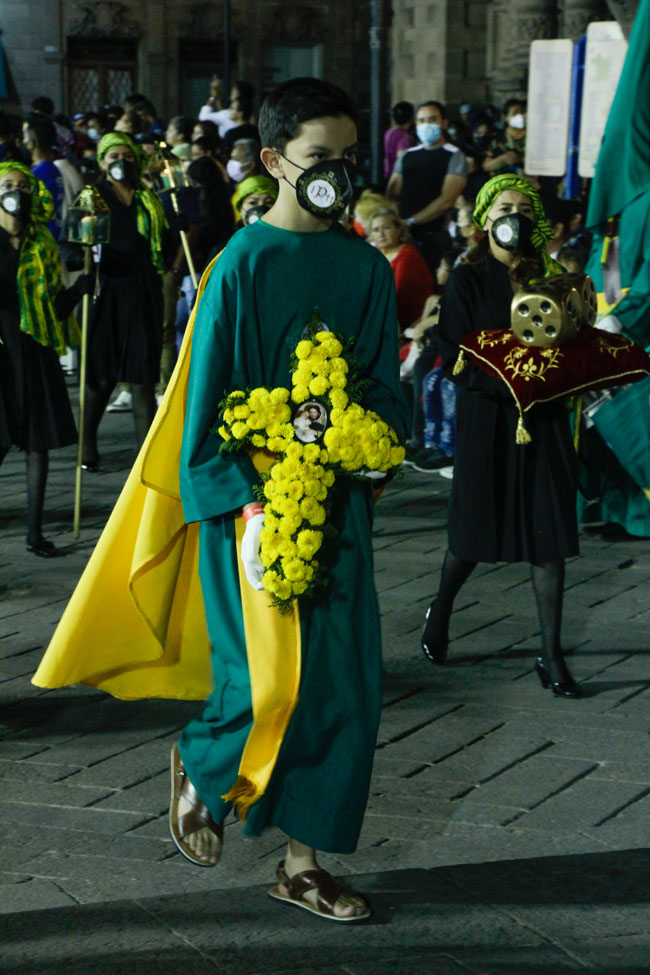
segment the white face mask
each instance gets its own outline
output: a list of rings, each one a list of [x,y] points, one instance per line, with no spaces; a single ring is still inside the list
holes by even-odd
[[[229,177],[235,182],[241,182],[244,178],[245,175],[243,165],[239,160],[229,159],[226,167]]]
[[[526,121],[525,117],[522,113],[518,113],[509,118],[508,124],[510,127],[518,130],[522,130],[526,128]]]
[[[99,131],[95,128],[92,127],[87,130],[88,137],[95,141],[99,141]]]

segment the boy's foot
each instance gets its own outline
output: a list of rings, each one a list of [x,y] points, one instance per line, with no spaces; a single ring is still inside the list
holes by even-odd
[[[179,852],[195,865],[204,866],[215,866],[221,857],[223,835],[223,826],[217,824],[213,821],[207,808],[201,801],[188,776],[181,759],[177,742],[171,750],[171,796],[169,816],[169,825],[172,838]]]
[[[326,871],[319,868],[313,860],[313,867],[288,875],[284,860],[279,863],[276,873],[279,883],[267,892],[274,899],[298,906],[326,919],[341,922],[352,922],[367,919],[371,914],[370,906],[364,898],[334,878]]]

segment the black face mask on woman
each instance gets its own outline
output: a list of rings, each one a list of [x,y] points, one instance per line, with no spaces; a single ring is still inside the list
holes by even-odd
[[[533,220],[524,215],[517,212],[500,217],[493,222],[490,232],[493,239],[498,246],[507,251],[513,252],[524,248],[531,240],[534,228]]]
[[[5,212],[19,220],[27,220],[30,214],[32,202],[30,193],[20,190],[11,190],[4,193],[0,196],[0,205]]]
[[[302,171],[295,184],[289,183],[296,191],[298,203],[307,211],[314,216],[325,219],[337,219],[343,212],[347,203],[354,194],[350,174],[354,175],[354,165],[342,159],[327,160],[319,162],[308,168],[301,167],[281,154],[286,159]]]
[[[118,159],[108,165],[108,175],[117,182],[128,184],[135,186],[137,179],[137,166],[135,162],[125,159]]]

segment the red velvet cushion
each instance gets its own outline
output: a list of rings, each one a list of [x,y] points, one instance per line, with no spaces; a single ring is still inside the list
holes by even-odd
[[[501,378],[509,388],[521,413],[538,403],[595,389],[627,384],[643,378],[650,374],[650,356],[627,338],[594,328],[584,328],[575,340],[562,346],[545,348],[523,346],[511,330],[486,330],[468,335],[460,347],[465,355],[480,366],[486,373]]]

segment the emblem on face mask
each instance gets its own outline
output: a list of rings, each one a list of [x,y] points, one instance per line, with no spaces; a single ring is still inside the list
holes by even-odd
[[[353,164],[342,159],[334,159],[317,163],[311,167],[303,168],[294,163],[302,171],[295,184],[298,203],[309,212],[317,217],[337,219],[342,213],[353,194],[353,190],[350,173],[354,171]]]
[[[523,214],[515,213],[505,215],[495,220],[492,225],[490,233],[496,244],[507,251],[515,251],[521,248],[530,241],[534,228],[534,222]]]

